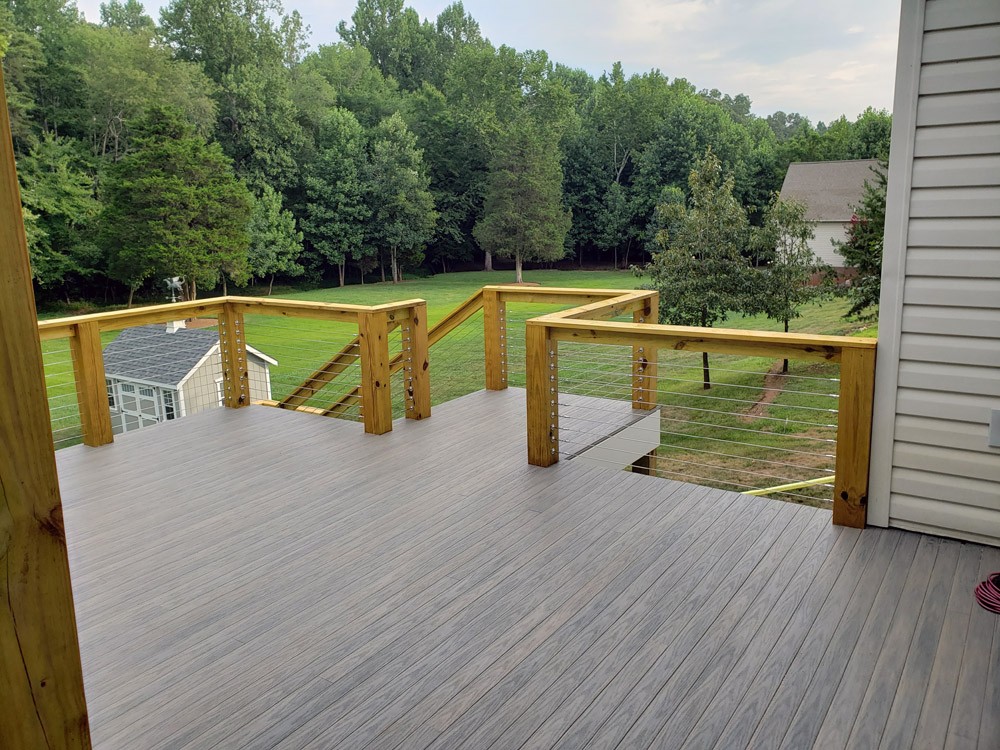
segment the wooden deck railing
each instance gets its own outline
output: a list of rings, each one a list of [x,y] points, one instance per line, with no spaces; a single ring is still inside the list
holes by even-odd
[[[411,362],[411,377],[404,392],[407,418],[420,419],[431,416],[427,359],[427,325],[425,300],[413,300],[374,306],[350,305],[230,296],[38,322],[40,340],[69,339],[83,438],[85,445],[98,446],[112,442],[113,438],[102,353],[101,333],[136,326],[167,322],[183,318],[214,317],[218,320],[224,403],[228,408],[240,408],[251,403],[249,388],[244,315],[249,314],[303,318],[351,323],[357,325],[364,407],[362,414],[365,432],[381,434],[392,430],[392,406],[390,384],[389,332],[401,325],[407,326],[410,345],[407,360],[397,357],[399,367]],[[273,402],[269,405],[315,412],[312,408],[302,406],[294,394],[283,402]]]
[[[486,389],[507,389],[509,378],[508,344],[510,340],[508,304],[523,303],[568,306],[563,310],[527,320],[525,331],[528,460],[532,465],[549,466],[559,459],[559,342],[628,346],[631,350],[631,402],[634,410],[656,409],[658,353],[665,349],[821,361],[841,365],[833,514],[835,523],[863,527],[865,519],[876,342],[870,339],[657,325],[658,292],[642,290],[571,289],[496,285],[483,287],[428,330],[424,300],[368,306],[240,297],[225,297],[39,322],[41,340],[69,339],[84,443],[95,446],[113,441],[101,347],[101,332],[192,317],[217,317],[223,368],[224,404],[237,409],[250,403],[244,315],[251,314],[315,319],[357,325],[357,335],[345,347],[326,353],[324,363],[281,399],[260,404],[335,417],[360,401],[365,431],[377,435],[392,430],[391,375],[408,366],[404,392],[406,418],[420,419],[431,415],[429,351],[482,309]],[[306,405],[308,400],[343,373],[355,359],[360,359],[361,381],[324,409]],[[404,325],[408,333],[408,350],[390,355],[389,332]],[[632,323],[610,320],[632,315]]]
[[[657,302],[652,293],[629,292],[613,298],[527,321],[526,336],[527,368],[528,456],[532,465],[549,466],[559,460],[559,423],[558,404],[559,382],[558,347],[560,342],[628,346],[633,350],[633,409],[647,409],[653,407],[647,391],[655,373],[658,350],[665,349],[825,361],[840,364],[840,382],[836,461],[833,504],[833,523],[863,528],[866,517],[876,343],[873,339],[660,325],[652,323]],[[636,317],[632,323],[607,321],[631,309]]]

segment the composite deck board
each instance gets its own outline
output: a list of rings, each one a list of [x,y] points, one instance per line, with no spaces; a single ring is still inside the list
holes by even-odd
[[[96,748],[171,748],[838,747],[1000,747],[1000,635],[997,619],[970,598],[976,582],[1000,566],[1000,550],[890,530],[835,528],[824,510],[562,461],[546,470],[527,466],[523,390],[477,393],[436,407],[430,420],[398,422],[387,436],[365,435],[357,424],[264,407],[211,411],[123,436],[111,446],[60,450],[58,458],[91,723]],[[595,439],[620,428],[624,414],[588,429]]]

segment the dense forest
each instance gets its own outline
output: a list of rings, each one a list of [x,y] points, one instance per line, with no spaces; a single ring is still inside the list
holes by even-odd
[[[100,24],[85,22],[73,3],[60,0],[1,0],[0,45],[33,269],[39,297],[123,302],[134,294],[163,298],[163,277],[183,276],[189,297],[202,290],[280,279],[340,284],[369,277],[400,279],[405,271],[491,266],[492,258],[624,267],[648,260],[661,228],[657,207],[684,199],[692,167],[710,147],[752,223],[762,216],[791,161],[884,157],[888,151],[890,116],[871,109],[824,125],[795,114],[752,115],[749,96],[704,89],[656,70],[627,77],[617,62],[600,78],[550,60],[544,51],[520,51],[492,44],[458,1],[430,22],[398,0],[360,0],[352,18],[337,25],[341,43],[310,49],[309,32],[296,11],[287,13],[277,0],[173,0],[154,21],[136,0],[102,3]]]

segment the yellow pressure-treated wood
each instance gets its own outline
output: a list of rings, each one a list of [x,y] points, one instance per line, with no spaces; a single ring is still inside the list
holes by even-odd
[[[238,408],[250,405],[250,396],[249,375],[243,314],[227,303],[219,317],[219,335],[224,387],[224,405],[229,408]]]
[[[486,389],[491,390],[504,390],[507,386],[507,373],[505,353],[506,332],[505,334],[506,303],[501,300],[499,290],[486,288],[483,292],[485,368],[486,374]]]
[[[77,324],[76,333],[70,340],[70,344],[81,424],[84,444],[95,447],[113,442],[112,426],[108,400],[101,338],[98,324],[92,321]]]
[[[840,389],[834,493],[833,520],[835,524],[863,528],[866,522],[875,368],[875,351],[871,349],[844,350],[840,371]]]
[[[37,323],[40,335],[45,339],[50,331],[61,331],[67,325],[90,322],[97,322],[101,331],[119,330],[128,327],[167,322],[173,320],[197,317],[202,315],[213,316],[221,311],[226,298],[212,298],[210,299],[150,306],[139,308],[48,320]]]
[[[704,351],[752,356],[771,356],[836,362],[840,361],[841,351],[847,349],[875,350],[874,340],[835,336],[825,336],[725,329],[708,329],[696,327],[659,325],[653,326],[599,321],[565,320],[553,315],[535,319],[551,327],[553,337],[559,340],[578,341],[616,345],[655,345],[661,348],[699,352]]]
[[[429,344],[432,346],[439,341],[482,308],[483,302],[482,290],[473,294],[454,310],[432,327],[429,331]]]
[[[632,346],[632,404],[634,409],[645,410],[652,410],[657,404],[658,347],[647,344]],[[658,314],[658,293],[654,292],[653,296],[643,299],[641,309],[633,311],[633,322],[637,324],[655,324]]]
[[[545,325],[527,321],[525,336],[526,358],[527,447],[529,464],[543,467],[550,466],[558,461],[558,391],[556,345],[549,338]]]
[[[431,410],[428,333],[426,303],[422,302],[413,306],[410,311],[410,318],[405,337],[409,349],[401,353],[404,364],[404,388],[407,402],[406,417],[410,419],[423,419],[430,416]]]
[[[44,748],[90,748],[90,737],[60,498],[28,257],[2,74],[0,70],[0,385],[0,569],[0,749],[33,750]]]
[[[365,432],[373,434],[383,434],[392,430],[392,410],[390,390],[390,366],[388,348],[389,321],[385,312],[365,312],[360,314],[358,320],[361,349],[361,382],[362,410]]]

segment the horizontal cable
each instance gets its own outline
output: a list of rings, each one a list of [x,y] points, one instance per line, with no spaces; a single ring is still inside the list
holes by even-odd
[[[687,447],[675,443],[663,442],[662,436],[658,448],[665,448],[688,452],[746,461],[750,461],[794,468],[801,468],[801,464],[796,464],[755,457]],[[745,443],[704,436],[692,436],[679,433],[661,432],[661,436],[665,434],[699,440],[708,440],[743,446],[761,448],[766,450],[805,456],[812,458],[826,458],[835,459],[836,455],[825,453],[813,453],[753,443]],[[568,428],[561,425],[557,428],[560,434],[565,433],[594,436],[593,432]],[[646,441],[636,438],[625,437],[620,432],[613,435],[620,441],[626,441],[645,445]],[[602,445],[602,448],[629,453],[625,450]],[[835,469],[824,469],[820,467],[817,471],[831,472]],[[604,437],[598,439],[603,442]]]

